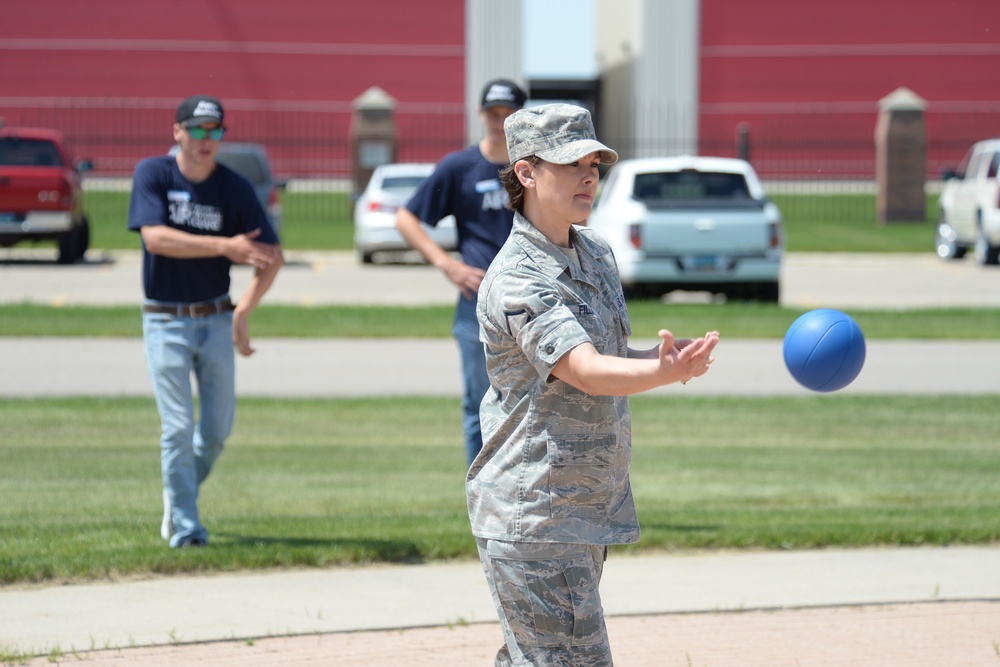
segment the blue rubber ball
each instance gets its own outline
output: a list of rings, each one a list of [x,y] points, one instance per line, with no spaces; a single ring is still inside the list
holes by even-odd
[[[853,319],[844,313],[833,309],[817,309],[805,313],[793,322],[784,337],[783,352],[786,367],[797,382],[808,389],[819,392],[832,392],[846,387],[858,376],[864,363],[866,349],[863,333]]]

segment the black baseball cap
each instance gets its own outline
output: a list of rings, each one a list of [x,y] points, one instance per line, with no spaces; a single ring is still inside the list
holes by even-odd
[[[195,95],[186,99],[178,106],[176,114],[176,122],[186,128],[193,127],[206,123],[217,123],[222,126],[224,114],[222,104],[217,98],[205,95]]]
[[[496,79],[487,83],[483,89],[480,108],[484,110],[499,106],[505,106],[515,110],[522,109],[527,99],[527,95],[515,82],[505,79]]]

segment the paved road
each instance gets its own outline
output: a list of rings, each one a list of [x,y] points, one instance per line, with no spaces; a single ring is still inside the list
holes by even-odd
[[[458,355],[453,340],[318,340],[256,339],[257,355],[237,360],[237,392],[242,396],[324,397],[414,395],[459,396],[460,390]],[[23,397],[51,395],[151,395],[141,339],[0,338],[0,396]],[[1000,394],[1000,343],[993,341],[868,341],[865,365],[858,379],[839,394]],[[780,340],[732,340],[724,338],[715,352],[717,360],[709,374],[684,386],[673,385],[652,390],[653,395],[804,395],[810,393],[792,381],[783,364]],[[655,341],[632,341],[636,348],[651,347]]]
[[[782,272],[782,304],[789,307],[880,308],[901,308],[957,306],[1000,306],[1000,267],[982,267],[969,260],[945,263],[932,254],[853,254],[789,253]],[[288,252],[289,264],[283,269],[267,298],[268,302],[308,305],[341,304],[392,304],[415,305],[455,302],[455,289],[434,269],[423,264],[360,265],[351,252]],[[140,255],[133,251],[89,252],[85,263],[69,266],[56,265],[46,251],[14,248],[0,251],[0,302],[30,302],[56,304],[128,304],[141,302]],[[234,268],[234,295],[240,294],[251,274],[245,266]],[[706,300],[706,294],[676,294],[675,300]]]

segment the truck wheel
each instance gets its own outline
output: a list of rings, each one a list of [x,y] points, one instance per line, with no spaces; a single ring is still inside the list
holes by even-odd
[[[61,264],[73,264],[83,259],[89,246],[90,238],[89,222],[85,216],[80,224],[76,225],[70,232],[59,241],[58,248],[58,256],[57,261]]]
[[[974,250],[974,255],[977,262],[982,265],[995,265],[1000,263],[1000,246],[993,246],[982,228],[981,219],[977,227],[977,232]]]
[[[768,283],[761,283],[756,290],[756,295],[758,300],[764,303],[779,303],[780,297],[780,286],[779,282],[772,282]]]
[[[727,302],[741,302],[750,303],[754,302],[767,303],[778,303],[780,294],[780,286],[778,282],[760,282],[758,283],[751,283],[730,285],[724,292]]]

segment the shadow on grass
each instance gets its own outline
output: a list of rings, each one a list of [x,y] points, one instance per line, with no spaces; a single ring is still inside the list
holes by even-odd
[[[660,523],[651,523],[641,522],[641,530],[650,530],[685,533],[710,532],[717,532],[722,530],[723,526],[718,524],[692,524],[686,525],[682,524]]]
[[[379,539],[328,539],[241,535],[213,531],[212,544],[221,546],[230,545],[237,548],[246,547],[273,549],[277,551],[288,550],[294,551],[324,549],[346,557],[335,559],[353,562],[371,561],[416,564],[427,562],[421,547],[417,543],[407,540]]]

